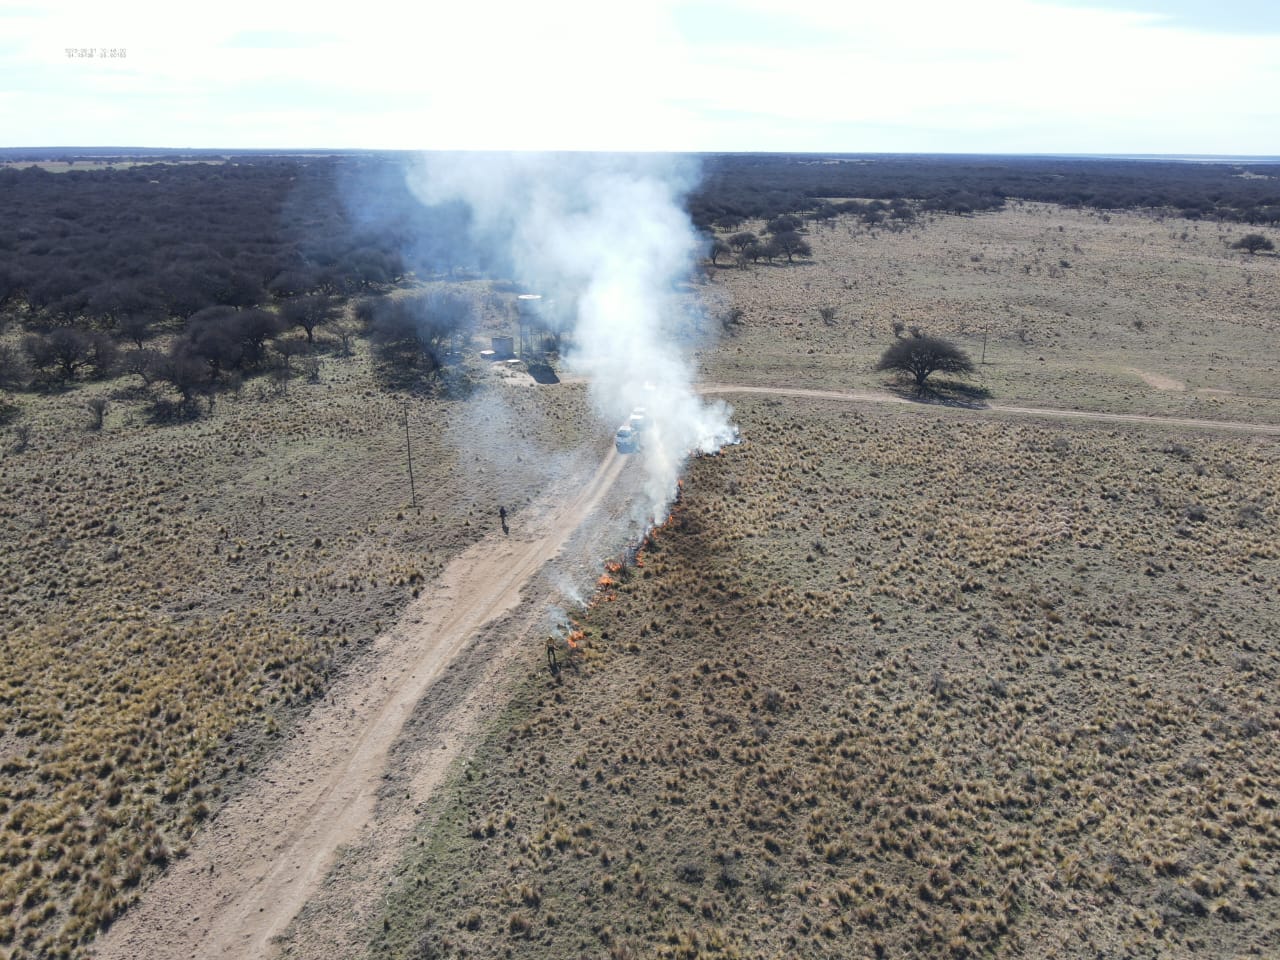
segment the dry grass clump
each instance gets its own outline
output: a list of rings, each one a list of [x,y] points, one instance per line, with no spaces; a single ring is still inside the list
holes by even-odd
[[[990,956],[1264,952],[1279,934],[1280,714],[1276,699],[1280,518],[1275,445],[1248,440],[1022,424],[747,400],[738,405],[745,442],[693,465],[683,501],[634,566],[607,571],[613,602],[593,604],[582,622],[590,655],[580,673],[534,675],[455,787],[442,794],[374,938],[374,956],[672,956]]]
[[[3,889],[16,885],[22,898],[0,902],[0,910],[14,924],[10,940],[38,955],[66,955],[129,904],[142,877],[181,851],[182,840],[221,802],[224,781],[245,763],[242,724],[257,715],[263,732],[276,732],[280,708],[304,702],[320,690],[330,670],[329,645],[275,630],[257,617],[161,624],[136,607],[94,622],[62,623],[3,638],[3,655],[10,666],[0,691],[0,723],[6,731],[5,774],[0,799]],[[34,903],[48,905],[37,911],[14,914]]]
[[[367,354],[325,360],[318,383],[293,383],[286,395],[250,384],[240,395],[220,398],[211,416],[164,427],[148,423],[146,401],[124,387],[106,409],[101,431],[85,432],[82,391],[23,398],[31,442],[0,460],[0,786],[0,950],[16,956],[73,956],[126,906],[236,787],[342,666],[418,594],[452,554],[497,528],[497,505],[506,504],[517,534],[522,509],[562,467],[562,451],[579,441],[586,418],[580,389],[563,387],[552,397],[493,384],[464,401],[408,398],[421,512],[411,510],[404,466],[404,399],[376,390]]]

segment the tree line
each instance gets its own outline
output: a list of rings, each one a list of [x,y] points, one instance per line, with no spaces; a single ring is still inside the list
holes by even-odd
[[[414,365],[428,372],[439,367],[439,330],[448,325],[455,333],[471,322],[460,304],[406,299],[393,308],[339,320],[347,300],[372,300],[411,277],[436,275],[484,264],[482,253],[467,247],[466,210],[459,206],[425,207],[409,192],[399,163],[377,156],[324,158],[257,156],[215,162],[145,163],[126,168],[51,173],[37,167],[0,169],[0,215],[11,228],[0,234],[0,335],[0,389],[54,389],[78,380],[138,375],[147,387],[176,390],[179,410],[195,412],[198,400],[261,372],[292,374],[292,358],[316,345],[317,332],[328,324],[346,351],[353,335],[372,335],[380,358],[401,364],[418,352]]]
[[[407,187],[403,173],[406,155],[366,153],[323,156],[254,154],[219,158],[203,154],[183,163],[140,163],[134,167],[51,173],[37,167],[0,169],[0,217],[10,228],[0,233],[0,308],[22,306],[25,323],[72,324],[109,332],[138,316],[185,319],[210,306],[263,307],[308,294],[351,295],[378,289],[412,274],[421,278],[465,269],[502,270],[469,240],[469,213],[462,205],[423,206]],[[912,218],[919,210],[964,214],[1000,208],[1010,197],[1103,209],[1139,207],[1269,226],[1280,224],[1280,165],[1252,166],[1250,178],[1231,164],[1016,157],[711,155],[703,158],[704,178],[686,202],[696,224],[732,232],[747,219],[771,220],[801,212],[817,220],[852,214],[871,224]],[[763,239],[746,249],[752,257],[795,256]]]
[[[459,203],[425,207],[405,184],[403,154],[356,153],[331,156],[257,154],[189,157],[179,164],[142,156],[133,167],[52,173],[37,167],[0,169],[0,285],[0,364],[0,387],[19,390],[129,373],[175,390],[189,409],[198,397],[268,369],[290,371],[292,356],[316,342],[316,331],[330,323],[346,349],[353,335],[367,335],[384,364],[430,374],[438,369],[472,323],[466,303],[438,295],[380,297],[407,279],[471,272],[498,277],[507,269],[470,241],[469,212]],[[1036,158],[723,155],[704,157],[704,182],[686,198],[693,219],[722,232],[707,232],[710,255],[748,262],[808,256],[803,223],[853,215],[870,224],[909,222],[924,210],[963,214],[998,208],[1010,197],[1103,208],[1135,206],[1265,225],[1280,223],[1280,165],[1253,165],[1251,178],[1231,164]],[[1236,245],[1250,253],[1266,252],[1271,241],[1250,233]],[[352,321],[335,322],[349,299],[361,304]],[[739,229],[747,218],[766,221],[760,233]]]
[[[745,220],[768,220],[783,214],[824,210],[839,198],[888,201],[910,199],[919,210],[964,214],[999,209],[1011,198],[1097,209],[1152,209],[1194,219],[1209,218],[1270,227],[1280,223],[1280,164],[1195,163],[1148,159],[942,156],[731,154],[703,157],[703,181],[688,197],[689,212],[697,225],[730,230]]]
[[[20,305],[30,311],[26,321],[55,325],[73,323],[109,332],[132,316],[185,319],[211,306],[256,307],[310,294],[355,295],[393,283],[412,273],[421,276],[445,272],[481,258],[466,246],[467,211],[459,206],[424,207],[409,191],[398,163],[382,157],[269,157],[235,158],[219,163],[149,163],[126,168],[52,173],[37,167],[0,169],[0,217],[10,228],[0,234],[0,307]]]
[[[154,412],[162,419],[196,416],[224,390],[237,389],[247,378],[270,373],[281,385],[304,370],[315,376],[321,333],[327,334],[323,347],[350,355],[354,337],[368,337],[384,378],[405,385],[429,380],[467,341],[475,324],[472,301],[452,293],[418,292],[407,295],[362,297],[348,316],[343,300],[322,294],[298,297],[275,309],[215,305],[191,315],[178,333],[160,338],[146,325],[126,325],[113,333],[67,325],[28,332],[19,338],[0,341],[0,389],[11,391],[61,389],[80,381],[136,376],[152,400]]]

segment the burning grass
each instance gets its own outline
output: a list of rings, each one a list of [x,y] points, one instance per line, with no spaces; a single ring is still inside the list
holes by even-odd
[[[1057,949],[1062,956],[1263,953],[1279,933],[1280,758],[1276,594],[1280,579],[1280,492],[1275,445],[1243,439],[974,420],[948,411],[868,413],[842,406],[746,399],[737,406],[745,443],[694,464],[681,505],[644,548],[644,566],[608,571],[617,601],[592,605],[582,621],[587,659],[580,674],[533,675],[454,789],[442,792],[374,935],[373,956],[776,956],[1019,956]]]

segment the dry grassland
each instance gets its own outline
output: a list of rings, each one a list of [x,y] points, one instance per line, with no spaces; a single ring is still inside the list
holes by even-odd
[[[717,269],[713,286],[723,310],[732,305],[746,312],[739,333],[703,359],[708,380],[803,386],[874,387],[882,381],[871,369],[899,323],[958,340],[978,362],[987,336],[986,359],[978,377],[998,402],[1280,423],[1280,360],[1275,345],[1280,329],[1280,256],[1247,256],[1226,246],[1244,232],[1238,227],[1117,212],[1108,214],[1018,203],[1002,213],[969,217],[938,216],[898,233],[842,221],[811,228],[812,262]],[[825,323],[818,312],[826,305],[837,309],[833,323]]]
[[[746,443],[693,465],[683,506],[634,568],[617,571],[585,616],[586,662],[555,685],[531,656],[513,702],[433,809],[370,936],[374,956],[869,956],[1250,954],[1280,935],[1277,605],[1280,475],[1274,441],[1146,428],[1022,424],[943,409],[880,411],[814,400],[745,398],[736,401]],[[324,358],[319,384],[293,380],[285,393],[254,380],[198,422],[156,427],[125,382],[21,399],[30,445],[0,461],[0,949],[15,957],[76,956],[246,779],[338,669],[359,669],[358,652],[458,550],[496,528],[496,506],[519,510],[603,443],[578,384],[546,389],[493,381],[465,400],[409,400],[421,514],[410,508],[403,459],[403,407],[365,356]],[[979,379],[999,402],[1280,423],[1276,341],[1280,259],[1227,251],[1237,229],[1022,205],[995,216],[935,218],[901,233],[814,227],[814,262],[718,271],[707,297],[746,312],[738,333],[699,359],[709,381],[880,389],[872,367],[898,320],[988,351]],[[88,431],[87,399],[112,390],[102,431]],[[478,289],[486,332],[504,332],[490,295]]]
[[[324,359],[318,384],[294,380],[283,393],[259,380],[218,401],[211,417],[163,427],[147,422],[147,407],[126,380],[23,400],[30,445],[0,462],[0,541],[4,567],[0,605],[0,947],[14,957],[68,956],[135,898],[149,876],[165,865],[296,721],[303,706],[428,583],[449,557],[497,527],[496,507],[505,503],[518,527],[522,510],[574,455],[585,419],[582,390],[566,387],[549,403],[532,390],[493,383],[458,401],[414,397],[408,403],[420,513],[411,509],[404,454],[404,400],[380,390],[368,356]],[[86,398],[114,390],[102,431],[87,431]]]
[[[1021,421],[941,408],[876,409],[812,399],[736,397],[745,443],[692,465],[681,506],[634,566],[609,572],[583,618],[585,663],[556,682],[530,658],[511,705],[433,806],[369,935],[372,957],[865,957],[1265,955],[1280,935],[1280,650],[1280,454],[1273,440],[1158,427]],[[997,216],[936,218],[898,234],[848,225],[812,229],[813,263],[718,270],[708,293],[717,310],[743,309],[737,333],[700,358],[705,379],[727,383],[882,390],[872,367],[898,322],[957,339],[979,359],[985,329],[988,354],[978,379],[999,403],[1280,423],[1276,341],[1280,262],[1226,250],[1237,231],[1209,224],[1019,205]]]
[[[832,403],[750,398],[737,408],[747,441],[692,466],[682,505],[633,567],[615,572],[584,619],[588,648],[582,672],[534,676],[429,819],[374,935],[374,956],[717,957],[1245,955],[1267,951],[1280,933],[1280,709],[1277,702],[1280,563],[1280,458],[1273,442],[974,420],[966,415],[870,412]]]

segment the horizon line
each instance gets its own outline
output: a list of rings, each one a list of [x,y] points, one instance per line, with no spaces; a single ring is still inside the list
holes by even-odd
[[[182,147],[127,145],[46,145],[0,146],[0,155],[24,152],[56,151],[106,157],[147,154],[272,155],[412,154],[447,153],[499,154],[504,153],[587,154],[617,155],[622,154],[646,154],[700,156],[924,157],[990,158],[1152,160],[1280,163],[1280,154],[1198,153],[1194,152],[1156,153],[1136,151],[1077,152],[1063,151],[930,151],[756,150],[566,149],[536,149],[518,148],[496,149],[443,148],[289,147]]]

